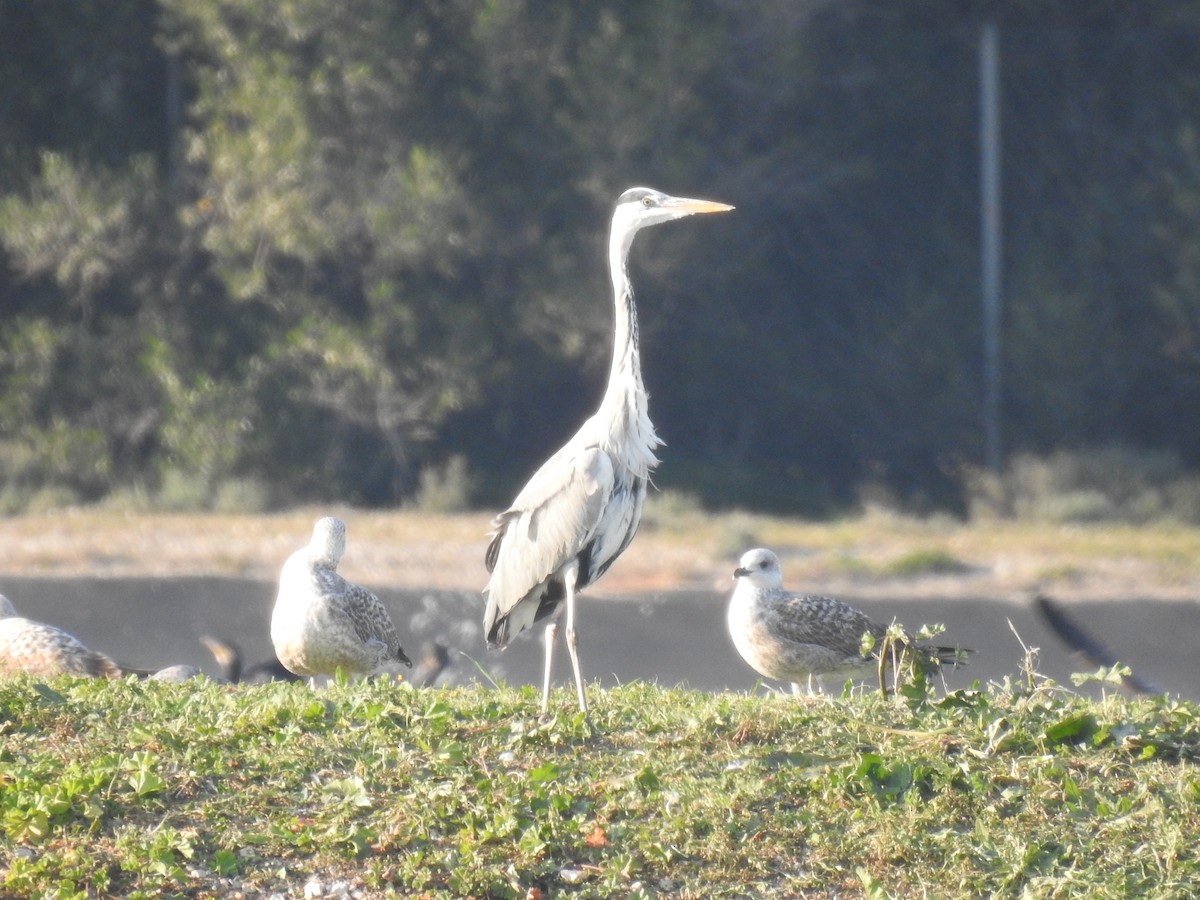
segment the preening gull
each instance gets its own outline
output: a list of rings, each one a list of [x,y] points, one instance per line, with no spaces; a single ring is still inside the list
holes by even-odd
[[[75,637],[57,627],[21,617],[11,602],[0,594],[0,676],[25,672],[41,678],[48,678],[63,674],[94,677],[120,677],[123,671],[113,660],[103,654],[90,650]]]
[[[271,620],[271,636],[277,657],[290,672],[303,676],[333,675],[339,667],[348,675],[369,675],[396,663],[413,665],[402,649],[387,609],[373,593],[342,578],[335,570],[345,550],[345,524],[336,517],[324,517],[317,521],[309,545],[291,555],[281,570],[279,590]]]
[[[728,628],[736,648],[747,663],[764,677],[790,682],[796,694],[802,682],[807,682],[811,694],[813,678],[823,691],[823,675],[845,679],[862,677],[876,670],[878,657],[862,654],[863,634],[870,633],[879,643],[888,629],[852,606],[832,598],[789,592],[783,588],[779,559],[771,550],[759,548],[744,553],[733,576],[736,582],[727,613]],[[940,662],[955,663],[963,652],[955,648],[920,645],[920,649]]]

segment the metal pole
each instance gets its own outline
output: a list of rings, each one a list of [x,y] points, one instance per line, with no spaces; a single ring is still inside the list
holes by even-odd
[[[981,123],[980,129],[981,179],[981,263],[984,357],[984,419],[986,464],[991,471],[999,473],[1003,465],[1000,332],[1002,299],[1000,161],[999,62],[998,28],[992,23],[986,23],[982,29],[979,54]]]

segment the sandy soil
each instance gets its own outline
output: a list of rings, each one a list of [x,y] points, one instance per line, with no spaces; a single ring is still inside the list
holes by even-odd
[[[918,521],[877,516],[839,523],[806,523],[735,514],[712,516],[693,514],[665,522],[650,513],[636,541],[604,578],[605,593],[624,594],[674,590],[726,590],[739,553],[753,546],[770,546],[782,556],[787,584],[797,590],[861,597],[932,599],[969,596],[1022,602],[1039,589],[1065,600],[1119,600],[1125,598],[1192,601],[1200,597],[1200,530],[1176,528],[1088,528]],[[352,580],[402,589],[481,589],[487,578],[483,563],[489,520],[488,514],[426,515],[409,512],[304,509],[282,514],[253,516],[139,514],[84,511],[0,519],[0,577],[233,577],[272,581],[289,554],[306,543],[316,517],[332,512],[348,522],[348,546],[341,571]]]

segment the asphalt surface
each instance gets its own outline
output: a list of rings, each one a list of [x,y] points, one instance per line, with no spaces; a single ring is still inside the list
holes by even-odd
[[[208,633],[239,645],[248,666],[272,657],[268,625],[276,586],[266,582],[226,578],[114,579],[58,579],[15,577],[0,579],[0,589],[25,616],[56,625],[126,665],[148,670],[188,662],[216,675],[221,671],[197,637]],[[671,592],[620,598],[593,591],[582,596],[578,616],[581,661],[586,680],[609,685],[637,680],[709,691],[756,689],[761,679],[738,657],[725,629],[726,596],[704,592]],[[841,597],[882,622],[896,618],[910,628],[933,622],[947,626],[940,643],[974,648],[970,666],[946,674],[951,689],[1019,677],[1024,651],[1013,630],[1027,646],[1039,648],[1037,671],[1070,688],[1072,672],[1092,672],[1095,666],[1077,657],[1050,631],[1032,605],[977,599],[888,602]],[[482,638],[482,595],[472,591],[398,591],[374,587],[389,608],[410,656],[426,642],[437,641],[449,650],[452,663],[442,680],[456,683],[492,680],[541,686],[542,628],[518,636],[505,651],[487,651]],[[1200,603],[1127,600],[1122,602],[1075,601],[1066,607],[1072,617],[1144,679],[1183,699],[1200,700],[1200,672],[1194,654],[1200,627]],[[555,660],[555,684],[568,688],[571,668],[561,640]]]

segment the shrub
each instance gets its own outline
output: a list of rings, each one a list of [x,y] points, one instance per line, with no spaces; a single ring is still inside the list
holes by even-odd
[[[460,454],[454,454],[440,467],[431,466],[422,470],[413,504],[419,510],[434,513],[460,512],[468,509],[474,492],[474,482],[466,457]]]
[[[1200,523],[1200,476],[1187,471],[1177,455],[1169,451],[1144,450],[1117,445],[1109,445],[1093,448],[1055,451],[1042,457],[1028,452],[1014,456],[1000,477],[976,469],[964,473],[963,484],[971,516],[1007,515],[1026,521],[1066,523],[1175,521],[1193,524]]]

